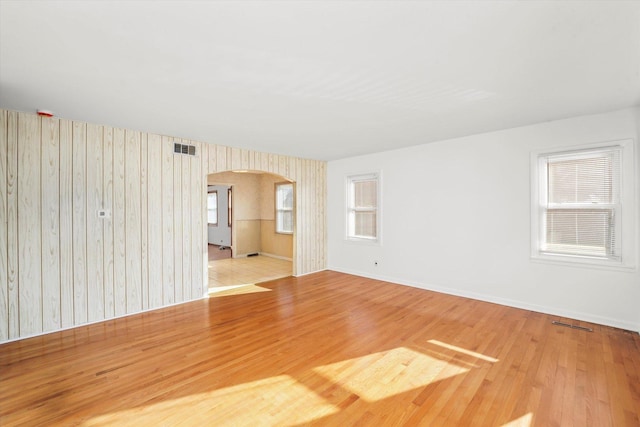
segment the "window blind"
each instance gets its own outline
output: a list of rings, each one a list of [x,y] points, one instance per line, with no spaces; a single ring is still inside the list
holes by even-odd
[[[213,191],[208,193],[207,205],[208,213],[208,223],[212,225],[217,225],[218,221],[217,206],[217,191]]]
[[[376,218],[377,194],[377,182],[373,180],[354,181],[354,197],[355,235],[375,238],[376,234],[377,222]]]
[[[276,184],[276,232],[283,233],[293,233],[293,184]]]
[[[373,239],[377,239],[378,227],[378,180],[377,175],[366,175],[350,177],[349,182],[348,236],[354,238]]]
[[[607,258],[618,258],[617,241],[619,233],[617,218],[619,207],[620,152],[617,148],[595,150],[544,156],[543,160],[546,167],[546,194],[542,194],[543,220],[544,226],[541,249],[543,252]]]

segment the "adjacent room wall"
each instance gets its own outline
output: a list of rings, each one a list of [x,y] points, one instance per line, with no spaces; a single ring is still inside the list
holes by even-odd
[[[208,179],[209,183],[218,183],[232,186],[233,207],[232,218],[232,247],[234,257],[243,256],[260,251],[261,244],[260,239],[260,175],[252,173],[241,173],[225,172],[210,176]]]
[[[636,181],[624,185],[636,185],[637,203],[640,199],[638,179],[638,137],[640,109],[628,109],[604,114],[580,117],[434,143],[399,150],[328,162],[328,268],[429,289],[640,331],[640,277],[637,248],[635,255],[635,271],[622,271],[532,262],[530,258],[530,153],[535,150],[627,139],[635,140]],[[345,241],[345,176],[373,171],[380,171],[382,178],[382,242],[379,246]],[[636,232],[623,237],[638,242],[640,230],[636,225]]]
[[[260,184],[261,188],[261,252],[268,255],[290,259],[293,254],[293,234],[286,234],[276,233],[275,214],[275,185],[286,181],[276,176],[266,174],[262,175]]]
[[[206,177],[209,173],[242,169],[260,170],[288,177],[297,182],[296,250],[293,263],[294,273],[299,275],[325,269],[325,182],[326,166],[324,162],[295,158],[56,118],[41,118],[34,114],[0,110],[0,342],[81,325],[200,298],[206,291],[207,240],[206,235]],[[173,154],[173,141],[197,146],[197,157]],[[108,218],[98,218],[98,210],[108,211]]]
[[[209,184],[220,183],[233,186],[234,207],[233,212],[234,223],[232,245],[234,257],[242,257],[248,254],[257,253],[290,259],[293,257],[293,234],[279,234],[275,232],[275,184],[287,181],[282,177],[267,173],[244,173],[224,172],[212,175],[208,177]]]

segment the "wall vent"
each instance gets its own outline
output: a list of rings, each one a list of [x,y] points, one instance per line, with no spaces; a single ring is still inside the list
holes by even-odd
[[[193,145],[182,144],[178,143],[174,143],[174,153],[177,154],[182,154],[194,156],[196,155],[196,147]]]

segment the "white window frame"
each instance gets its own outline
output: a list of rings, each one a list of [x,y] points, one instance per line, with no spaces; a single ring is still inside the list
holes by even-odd
[[[363,173],[346,176],[346,210],[345,237],[348,241],[373,244],[381,244],[382,240],[381,232],[382,214],[382,195],[381,191],[382,185],[381,172],[373,172],[371,173]],[[368,209],[364,208],[357,208],[353,207],[354,201],[353,183],[366,180],[376,180],[376,207]],[[355,235],[355,212],[364,210],[376,211],[376,237],[362,236]]]
[[[275,184],[275,193],[274,197],[275,207],[275,213],[276,217],[275,220],[276,234],[293,234],[293,230],[295,226],[295,220],[294,207],[290,208],[279,208],[279,199],[279,193],[278,189],[282,186],[291,186],[292,195],[293,199],[293,203],[295,206],[295,188],[292,182],[281,182]],[[280,229],[279,226],[280,222],[278,219],[280,214],[286,212],[292,212],[292,229],[288,230]]]
[[[531,153],[531,261],[590,267],[627,270],[636,268],[638,243],[637,232],[639,226],[636,190],[635,186],[636,178],[634,148],[633,140],[622,140],[602,143],[537,151]],[[546,163],[545,156],[559,156],[576,157],[583,153],[602,151],[614,148],[620,150],[620,174],[618,184],[619,201],[613,207],[616,211],[615,219],[616,237],[616,257],[611,258],[546,252],[542,250],[542,245],[545,234],[544,212],[547,205],[547,188]]]

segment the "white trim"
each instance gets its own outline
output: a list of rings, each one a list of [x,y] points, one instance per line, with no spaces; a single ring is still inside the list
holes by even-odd
[[[295,189],[294,183],[288,181],[286,182],[276,182],[274,188],[274,194],[275,216],[274,220],[275,224],[275,234],[293,235],[295,227],[295,206],[296,202]],[[284,186],[290,186],[293,200],[293,206],[290,208],[278,208],[279,194],[279,188]],[[292,220],[292,226],[291,231],[285,230],[279,230],[279,214],[282,212],[291,212]]]
[[[344,230],[344,240],[351,243],[362,244],[376,246],[382,246],[382,175],[381,171],[347,174],[344,181],[345,199],[344,211],[345,215]],[[351,182],[359,180],[366,180],[369,179],[376,179],[376,196],[377,196],[375,212],[376,212],[376,237],[374,238],[363,236],[349,236],[349,226],[351,206],[350,200],[351,196]]]
[[[640,223],[638,219],[638,201],[635,187],[637,172],[634,148],[634,141],[630,139],[619,140],[565,147],[553,147],[531,152],[530,156],[530,181],[531,185],[530,204],[530,261],[586,268],[596,268],[627,271],[636,271],[638,263],[638,234]],[[541,197],[541,189],[546,183],[545,177],[540,172],[545,155],[555,156],[562,155],[572,156],[578,154],[582,151],[604,151],[618,146],[620,150],[620,177],[619,190],[621,218],[616,218],[619,222],[616,227],[619,231],[616,237],[619,248],[620,259],[611,259],[583,256],[545,253],[540,250],[539,244],[543,230],[540,213],[540,204],[545,202]]]
[[[261,256],[265,256],[273,258],[278,259],[289,261],[292,261],[292,258],[290,258],[273,254],[268,253],[264,252],[259,252],[257,253]]]
[[[71,326],[61,328],[50,331],[41,332],[34,334],[13,338],[0,342],[0,344],[4,344],[12,342],[20,341],[36,337],[63,332],[75,329],[118,320],[129,317],[148,313],[164,309],[209,298],[208,292],[201,297],[185,301],[170,304],[159,307],[144,309],[145,310],[125,314],[109,318]]]
[[[417,288],[425,290],[487,302],[524,310],[528,310],[550,315],[569,318],[622,329],[640,333],[640,323],[635,323],[624,320],[595,315],[588,313],[572,311],[557,307],[545,306],[529,303],[524,301],[509,299],[481,293],[473,292],[418,282],[405,280],[387,276],[379,275],[374,275],[354,270],[336,268],[329,266],[327,270],[388,282],[395,284]]]
[[[328,268],[318,269],[320,270],[311,271],[306,273],[298,274],[293,275],[293,277],[301,277],[325,271],[329,270]]]

